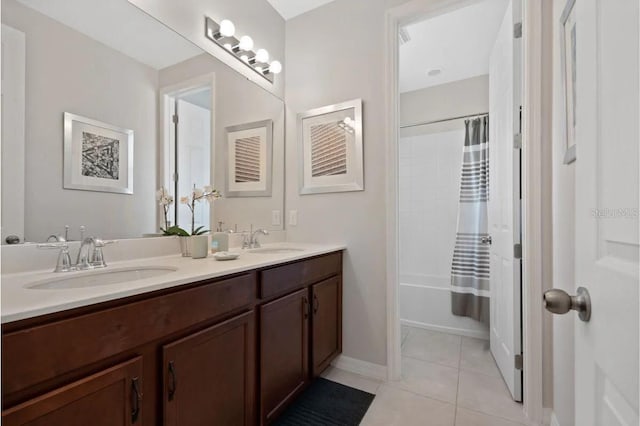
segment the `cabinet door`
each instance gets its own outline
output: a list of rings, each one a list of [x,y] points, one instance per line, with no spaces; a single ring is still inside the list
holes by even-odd
[[[339,277],[335,277],[316,284],[312,286],[312,304],[313,308],[312,325],[312,372],[314,377],[318,376],[342,350],[342,328],[341,324],[342,316],[342,302],[341,281]]]
[[[137,357],[129,361],[97,373],[6,410],[2,414],[2,424],[6,426],[22,425],[37,426],[126,426],[142,424],[141,402],[142,357]]]
[[[163,347],[163,380],[164,424],[174,426],[222,425],[229,426],[254,424],[255,380],[255,337],[254,330],[255,314],[251,311],[186,337]]]
[[[310,306],[308,298],[308,290],[304,289],[266,304],[260,307],[260,327],[261,355],[260,366],[261,388],[260,397],[261,405],[261,424],[269,423],[303,388],[309,379],[309,326]]]

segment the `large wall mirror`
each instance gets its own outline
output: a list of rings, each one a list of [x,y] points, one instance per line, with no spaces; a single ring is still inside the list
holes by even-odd
[[[86,234],[107,238],[134,238],[158,233],[165,219],[155,194],[163,186],[175,201],[168,209],[167,221],[190,229],[190,209],[179,200],[194,189],[210,185],[220,191],[223,197],[211,203],[197,202],[194,222],[213,230],[223,221],[222,229],[246,230],[252,225],[272,230],[282,229],[284,194],[284,105],[282,101],[124,0],[2,0],[2,244],[8,235],[17,235],[21,242],[44,242],[51,234],[62,234],[69,225],[69,240],[78,240],[81,226],[86,227]]]

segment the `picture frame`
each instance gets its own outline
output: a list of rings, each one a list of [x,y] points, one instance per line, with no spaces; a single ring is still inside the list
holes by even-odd
[[[576,125],[577,127],[576,112],[577,107],[576,82],[577,71],[576,64],[576,44],[577,40],[575,10],[575,0],[568,0],[560,19],[561,29],[561,60],[562,68],[563,98],[565,113],[565,126],[566,150],[563,162],[565,164],[570,164],[576,160]]]
[[[273,121],[269,119],[250,123],[226,127],[227,143],[227,168],[225,188],[225,196],[229,198],[240,197],[270,197],[272,193],[272,161],[273,139]]]
[[[64,156],[63,161],[64,189],[133,194],[134,138],[134,131],[71,113],[64,112]]]
[[[298,145],[300,161],[299,168],[299,191],[301,195],[324,193],[364,191],[363,127],[362,100],[356,99],[349,101],[314,109],[298,114],[297,118],[298,134]]]

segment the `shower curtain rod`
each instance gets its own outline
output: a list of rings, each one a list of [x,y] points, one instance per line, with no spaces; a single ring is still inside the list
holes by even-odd
[[[444,119],[435,120],[405,125],[400,126],[401,129],[407,128],[427,125],[451,121],[468,118],[485,116],[489,114],[487,111],[483,113],[478,113],[455,117]]]

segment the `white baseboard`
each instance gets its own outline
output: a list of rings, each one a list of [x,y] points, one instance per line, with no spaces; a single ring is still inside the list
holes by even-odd
[[[555,414],[555,412],[551,412],[549,425],[552,426],[560,426],[560,424]]]
[[[482,331],[478,331],[449,327],[430,324],[409,320],[401,319],[400,321],[402,325],[405,325],[418,328],[451,334],[488,340],[489,336],[488,332]]]
[[[342,355],[340,355],[331,363],[334,367],[353,373],[374,379],[383,381],[387,381],[387,366],[376,364],[361,360]]]

